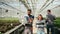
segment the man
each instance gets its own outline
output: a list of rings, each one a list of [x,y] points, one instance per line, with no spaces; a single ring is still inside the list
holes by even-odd
[[[53,25],[55,18],[55,16],[51,14],[51,10],[47,10],[47,16],[46,14],[47,20],[46,19],[47,25],[47,34],[49,34],[49,29],[51,29],[51,34],[54,34],[54,23]]]
[[[34,17],[35,16],[31,15],[31,11],[32,13],[31,9],[28,9],[27,12],[27,16],[25,16],[26,20],[27,20],[27,24],[25,24],[29,29],[30,27],[31,33],[32,34],[33,34],[32,26]]]

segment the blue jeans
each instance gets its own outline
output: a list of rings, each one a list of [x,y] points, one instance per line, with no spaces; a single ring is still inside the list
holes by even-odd
[[[49,29],[51,29],[51,34],[54,34],[54,25],[47,25],[47,34],[49,34]]]
[[[31,34],[31,31],[29,27],[25,27],[24,34]]]
[[[45,34],[44,29],[40,28],[42,29],[38,28],[37,30],[37,34]]]

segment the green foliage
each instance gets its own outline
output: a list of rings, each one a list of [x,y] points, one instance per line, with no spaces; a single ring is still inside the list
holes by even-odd
[[[56,18],[55,22],[54,20],[54,25],[59,28],[60,28],[60,18]]]
[[[20,24],[22,23],[20,23],[18,18],[12,18],[8,17],[10,18],[0,18],[0,32],[2,32],[3,33],[11,29]],[[12,25],[11,26],[11,24],[12,24]],[[2,33],[0,33],[0,34],[1,34]]]
[[[0,23],[15,23],[19,22],[19,19],[17,18],[0,18]]]

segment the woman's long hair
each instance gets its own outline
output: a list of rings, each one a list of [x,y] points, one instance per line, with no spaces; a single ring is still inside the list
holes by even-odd
[[[40,14],[39,13],[38,17],[41,16],[41,20],[43,20],[43,16]],[[38,19],[39,21],[39,18]]]

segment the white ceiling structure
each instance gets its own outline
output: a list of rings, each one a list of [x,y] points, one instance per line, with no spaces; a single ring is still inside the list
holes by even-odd
[[[48,9],[51,9],[52,10],[52,13],[58,17],[60,17],[59,13],[60,14],[60,0],[0,0],[0,8],[1,10],[0,10],[0,17],[2,16],[2,17],[4,17],[8,15],[9,18],[11,15],[15,17],[17,17],[17,16],[19,17],[23,15],[26,15],[26,11],[27,11],[27,9],[31,9],[32,10],[32,13],[34,16],[37,16],[38,14],[42,14],[44,17],[46,16],[46,12]],[[8,10],[9,12],[7,13],[4,12],[4,10]],[[19,15],[16,14],[16,13],[19,13]],[[1,8],[2,8],[2,9]]]

